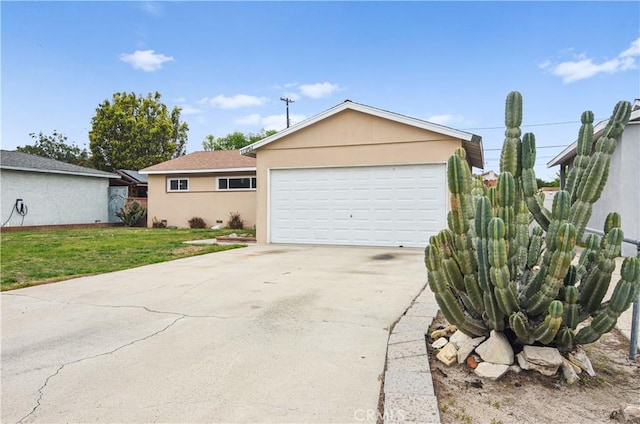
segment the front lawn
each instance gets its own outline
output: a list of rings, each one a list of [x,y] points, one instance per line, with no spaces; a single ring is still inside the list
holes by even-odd
[[[117,227],[71,230],[27,232],[10,232],[1,234],[0,276],[1,290],[8,290],[80,276],[109,272],[186,257],[236,248],[242,245],[185,245],[183,241],[214,238],[218,236],[230,234],[233,230],[187,229],[158,229]],[[254,233],[249,230],[239,230],[243,233]]]

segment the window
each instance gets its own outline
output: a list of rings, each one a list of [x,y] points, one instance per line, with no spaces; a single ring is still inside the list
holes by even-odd
[[[188,179],[168,179],[167,182],[167,191],[171,192],[174,191],[188,191],[189,189]]]
[[[257,177],[222,177],[217,179],[218,183],[217,186],[217,190],[222,191],[247,190],[256,190]]]

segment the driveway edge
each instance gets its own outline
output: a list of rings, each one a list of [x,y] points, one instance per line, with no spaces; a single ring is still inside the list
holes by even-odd
[[[383,411],[384,423],[405,423],[416,422],[437,424],[441,422],[427,355],[425,335],[439,309],[433,295],[425,286],[420,293],[414,300],[411,305],[394,325],[389,337],[384,379],[384,407]]]

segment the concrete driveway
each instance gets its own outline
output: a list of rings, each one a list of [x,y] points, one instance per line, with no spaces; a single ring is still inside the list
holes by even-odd
[[[384,365],[389,326],[402,314],[427,282],[422,250],[412,249],[261,245],[8,292],[1,294],[2,339],[1,422],[362,422],[368,411],[376,411]]]

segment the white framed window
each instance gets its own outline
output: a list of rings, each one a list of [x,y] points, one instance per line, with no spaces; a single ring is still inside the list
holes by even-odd
[[[221,191],[228,191],[251,190],[256,190],[257,179],[256,177],[246,176],[241,176],[237,177],[217,177],[216,190]]]
[[[186,178],[169,178],[171,179],[167,179],[167,191],[170,192],[189,191],[189,180]]]

